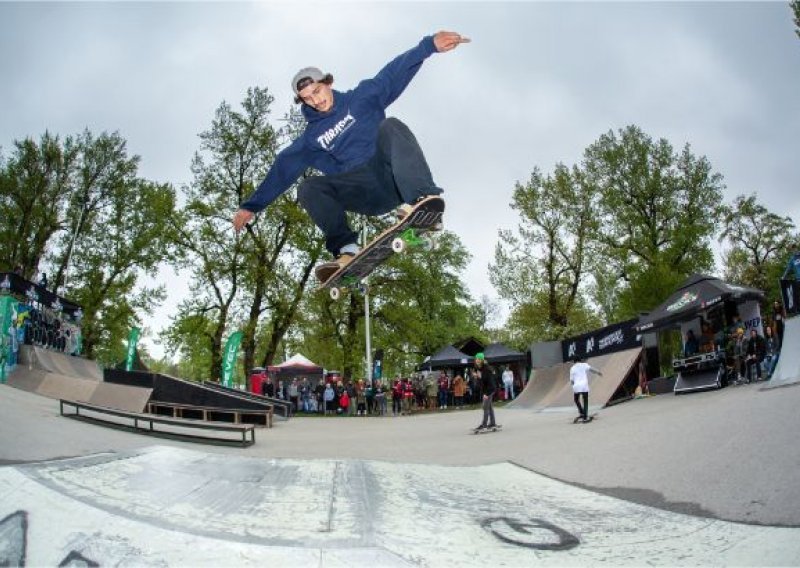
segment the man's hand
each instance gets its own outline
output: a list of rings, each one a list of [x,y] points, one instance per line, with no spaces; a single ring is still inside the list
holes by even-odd
[[[467,43],[471,41],[468,37],[463,36],[455,32],[441,31],[436,33],[433,38],[434,44],[438,52],[446,52],[455,48],[462,43]]]
[[[253,219],[255,214],[249,210],[243,209],[239,209],[234,216],[232,220],[233,225],[234,229],[237,233],[248,223]]]

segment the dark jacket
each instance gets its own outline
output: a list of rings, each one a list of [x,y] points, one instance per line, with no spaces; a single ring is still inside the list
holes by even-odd
[[[480,374],[480,386],[482,395],[486,395],[490,397],[494,395],[497,386],[496,375],[493,369],[485,363],[481,369],[476,368]]]

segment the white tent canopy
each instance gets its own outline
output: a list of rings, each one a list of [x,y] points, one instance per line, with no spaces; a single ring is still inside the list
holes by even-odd
[[[301,354],[297,353],[282,363],[273,366],[273,367],[282,368],[302,366],[303,367],[321,367]]]

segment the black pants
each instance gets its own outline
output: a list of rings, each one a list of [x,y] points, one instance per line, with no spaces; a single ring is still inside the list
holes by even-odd
[[[756,375],[759,380],[762,380],[761,365],[760,361],[756,358],[749,358],[746,360],[747,372],[747,382],[750,383],[755,379],[753,371],[755,369]]]
[[[379,215],[387,213],[402,203],[412,203],[422,196],[439,194],[443,191],[435,185],[423,152],[410,129],[398,119],[388,117],[380,124],[375,154],[364,165],[340,174],[309,177],[302,182],[298,190],[299,202],[326,236],[326,249],[336,256],[343,246],[357,242],[357,234],[347,224],[346,211],[369,215]]]
[[[575,392],[574,395],[574,400],[579,412],[580,416],[584,419],[588,419],[588,392]]]

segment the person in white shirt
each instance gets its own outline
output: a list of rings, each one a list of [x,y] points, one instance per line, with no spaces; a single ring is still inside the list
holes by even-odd
[[[505,370],[502,374],[502,380],[504,387],[504,395],[505,400],[512,400],[515,396],[513,386],[513,381],[514,377],[513,373],[507,365]]]
[[[589,382],[589,373],[593,373],[602,376],[600,371],[592,367],[583,358],[577,361],[570,369],[570,381],[573,390],[575,403],[579,411],[579,418],[584,421],[588,421],[588,404]]]

